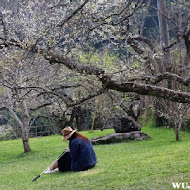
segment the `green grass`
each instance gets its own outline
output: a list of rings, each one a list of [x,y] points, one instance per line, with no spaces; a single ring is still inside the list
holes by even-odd
[[[95,151],[98,159],[98,163],[94,169],[82,172],[74,172],[47,174],[42,175],[36,182],[31,182],[33,178],[42,172],[46,167],[50,165],[53,160],[57,158],[68,145],[68,143],[62,143],[62,137],[58,135],[40,138],[34,138],[29,140],[33,151],[27,154],[22,154],[23,150],[21,140],[0,141],[0,190],[29,190],[31,189],[38,190],[107,190],[166,190],[173,189],[172,182],[190,182],[190,167],[189,163],[190,141],[190,133],[181,132],[181,141],[176,142],[173,130],[171,129],[144,127],[142,130],[152,137],[150,140],[142,141],[125,142],[121,143],[105,145],[98,145],[94,146]],[[103,132],[99,131],[89,132],[82,132],[90,138],[107,134],[113,132],[113,130],[104,130]]]

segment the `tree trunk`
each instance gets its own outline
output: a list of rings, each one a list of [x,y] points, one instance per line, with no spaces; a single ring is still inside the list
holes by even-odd
[[[170,66],[170,54],[169,50],[165,51],[164,52],[164,48],[169,46],[169,35],[167,23],[166,14],[166,4],[165,0],[157,0],[158,14],[159,26],[160,38],[160,42],[161,50],[163,51],[164,55],[164,61],[163,59],[164,63],[163,66]],[[161,68],[164,70],[165,70],[165,68]]]
[[[179,141],[179,130],[177,125],[175,131],[176,137],[176,141]]]
[[[24,152],[26,153],[31,151],[31,149],[29,143],[29,139],[30,123],[30,114],[29,116],[27,105],[25,100],[24,99],[21,103],[21,108],[22,106],[23,111],[22,115],[21,120],[23,124],[22,133],[22,139],[24,148]]]
[[[104,136],[103,136],[96,138],[91,139],[92,144],[96,145],[99,144],[108,144],[120,142],[126,141],[137,140],[145,140],[150,138],[150,136],[145,133],[138,131],[132,131],[134,132],[122,133],[115,133]]]
[[[180,117],[179,122],[178,121],[175,125],[175,127],[176,141],[177,141],[181,140],[179,138],[179,134],[182,124],[182,117],[181,119]]]
[[[96,100],[95,98],[95,110],[93,116],[92,115],[93,119],[92,117],[91,131],[94,130],[95,120],[96,120],[97,110],[99,102],[99,96]]]
[[[27,137],[23,137],[22,140],[24,149],[24,153],[30,152],[31,150],[29,143],[29,138]]]
[[[24,152],[27,153],[25,152],[30,152],[31,150],[29,143],[28,136],[30,127],[28,125],[28,128],[26,124],[25,126],[23,122],[12,109],[9,109],[10,112],[12,116],[17,122],[20,127],[21,127],[22,133],[22,140],[24,148]]]
[[[77,106],[75,112],[76,124],[77,128],[79,131],[83,130],[84,121],[84,117],[82,111],[81,106]]]
[[[24,153],[32,151],[31,150],[29,143],[29,138],[30,122],[30,114],[29,116],[27,105],[25,100],[22,100],[20,104],[22,111],[22,113],[20,117],[19,118],[14,109],[14,106],[12,98],[12,93],[10,89],[7,89],[7,93],[9,100],[10,107],[8,109],[11,115],[16,121],[17,123],[20,127],[22,131],[22,140],[24,148]]]
[[[168,71],[169,73],[171,70],[171,61],[170,54],[169,50],[164,50],[164,48],[169,46],[169,35],[167,22],[166,15],[167,17],[166,8],[166,0],[157,0],[158,15],[159,27],[160,42],[160,46],[161,50],[164,55],[161,62],[162,62],[160,70],[161,73]],[[163,125],[164,118],[162,117],[160,117],[160,115],[159,110],[156,114],[155,112],[155,121],[157,126]],[[167,112],[160,101],[159,97],[154,105],[159,108],[164,108],[160,111],[164,112]],[[164,87],[168,86],[167,87],[167,88],[172,89],[172,82],[169,80],[167,80],[167,82],[164,81],[160,84]],[[168,123],[170,126],[171,128],[171,123],[169,120]],[[168,104],[168,100],[166,100],[166,104]]]
[[[22,140],[24,149],[24,153],[30,152],[31,150],[29,143],[29,134],[30,126],[29,125],[27,126],[28,125],[23,125],[22,132]]]
[[[158,13],[159,24],[160,38],[160,43],[162,50],[165,46],[166,48],[169,44],[169,38],[168,29],[166,17],[166,4],[165,0],[157,0]]]

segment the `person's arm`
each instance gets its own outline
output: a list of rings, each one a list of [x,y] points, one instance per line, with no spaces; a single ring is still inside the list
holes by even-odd
[[[80,145],[81,144],[80,141],[79,141],[76,139],[72,141],[70,147],[70,151],[71,157],[73,161],[77,160],[79,155]]]

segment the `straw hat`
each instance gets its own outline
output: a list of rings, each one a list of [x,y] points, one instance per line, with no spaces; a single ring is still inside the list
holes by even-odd
[[[78,130],[74,130],[69,126],[68,126],[64,128],[61,132],[64,138],[63,140],[65,141],[69,139],[73,134],[74,133]]]

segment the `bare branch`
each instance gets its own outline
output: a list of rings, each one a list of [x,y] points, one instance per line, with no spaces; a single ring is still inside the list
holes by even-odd
[[[46,10],[55,8],[60,7],[65,7],[70,3],[65,3],[63,4],[59,3],[55,5],[47,8],[48,9]]]
[[[93,93],[83,97],[82,99],[77,100],[77,101],[67,105],[67,107],[73,107],[77,105],[79,105],[84,102],[90,99],[100,95],[104,93],[105,93],[106,90],[103,88],[102,88],[97,91]]]
[[[104,70],[97,67],[83,64],[78,64],[76,61],[64,56],[63,55],[60,51],[52,52],[54,51],[49,51],[45,56],[45,58],[51,62],[53,62],[65,65],[68,68],[72,70],[76,70],[79,74],[80,73],[91,75],[95,75],[98,76],[104,74],[105,71]]]
[[[166,73],[162,73],[156,76],[142,76],[144,77],[130,79],[130,81],[132,81],[141,80],[150,82],[152,84],[157,84],[162,81],[166,79],[173,80],[178,82],[186,86],[189,86],[190,84],[190,77],[186,78],[185,78],[173,73],[165,72]]]
[[[129,43],[134,50],[136,52],[141,55],[141,54],[145,53],[143,52],[145,51],[140,48],[138,43],[132,38],[129,38],[127,39],[128,45]]]
[[[39,106],[35,108],[31,108],[30,110],[32,111],[36,111],[42,108],[46,107],[50,105],[52,105],[52,103],[44,103],[46,104],[39,105]]]
[[[136,11],[144,4],[144,1],[138,0],[135,5],[132,11],[133,12],[129,11],[130,5],[133,5],[131,4],[135,2],[133,0],[129,0],[131,1],[128,1],[126,5],[122,8],[121,9],[118,13],[111,13],[111,14],[97,20],[96,19],[97,24],[88,30],[91,31],[92,31],[99,27],[103,25],[109,25],[116,26],[120,24],[126,20],[127,20],[132,16],[133,16]],[[115,16],[120,16],[120,19],[116,22],[114,22],[113,20],[109,21],[105,21],[108,19],[112,17],[114,17]]]
[[[79,84],[75,84],[77,85],[61,85],[50,90],[53,90],[51,91],[62,89],[70,88],[74,88],[81,87],[81,85]]]
[[[152,51],[154,48],[154,47],[151,41],[145,37],[141,36],[137,35],[139,36],[135,36],[130,39],[133,39],[139,41],[141,41],[147,44],[150,48]]]
[[[2,106],[1,108],[0,106],[0,111],[7,110],[8,108],[4,106]]]
[[[79,6],[68,16],[60,23],[56,26],[62,27],[63,26],[65,26],[63,25],[67,22],[79,12],[89,1],[90,0],[86,0],[83,2],[84,3]]]

